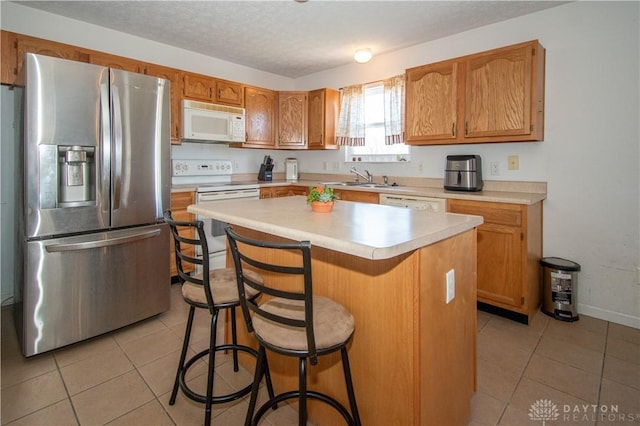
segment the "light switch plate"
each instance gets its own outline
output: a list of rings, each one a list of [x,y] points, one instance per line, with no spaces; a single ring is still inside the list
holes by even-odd
[[[453,268],[446,273],[446,302],[447,304],[451,302],[454,298],[455,296],[455,273]]]

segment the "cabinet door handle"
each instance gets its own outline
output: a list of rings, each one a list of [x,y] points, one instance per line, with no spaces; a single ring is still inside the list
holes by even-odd
[[[455,122],[452,123],[452,128],[451,133],[452,131],[452,137],[455,137]]]

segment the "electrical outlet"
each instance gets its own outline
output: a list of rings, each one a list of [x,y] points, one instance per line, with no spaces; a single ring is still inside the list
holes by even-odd
[[[455,273],[453,268],[446,273],[446,302],[447,304],[451,302],[454,298],[455,296]]]
[[[508,157],[508,170],[519,170],[519,156],[517,155],[512,155]]]
[[[322,170],[324,171],[328,171],[328,163],[327,161],[323,161],[322,164]]]
[[[423,163],[421,162],[419,163],[418,164],[418,170],[419,172],[423,172]]]
[[[499,176],[500,174],[500,163],[496,161],[490,163],[490,174],[493,176]]]
[[[336,172],[340,171],[340,164],[341,163],[333,161],[335,162],[332,162],[332,171]]]
[[[234,161],[233,164],[233,171],[236,172],[239,170],[239,163],[236,161]]]

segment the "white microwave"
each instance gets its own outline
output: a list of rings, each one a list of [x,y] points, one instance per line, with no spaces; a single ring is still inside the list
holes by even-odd
[[[186,141],[203,142],[221,142],[225,143],[236,142],[245,142],[245,112],[244,108],[233,107],[213,104],[189,100],[182,100],[182,139]]]

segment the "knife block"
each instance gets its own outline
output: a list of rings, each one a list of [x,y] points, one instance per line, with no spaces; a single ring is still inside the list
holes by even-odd
[[[270,181],[272,180],[272,176],[273,164],[261,164],[258,176],[258,180],[261,181]]]

